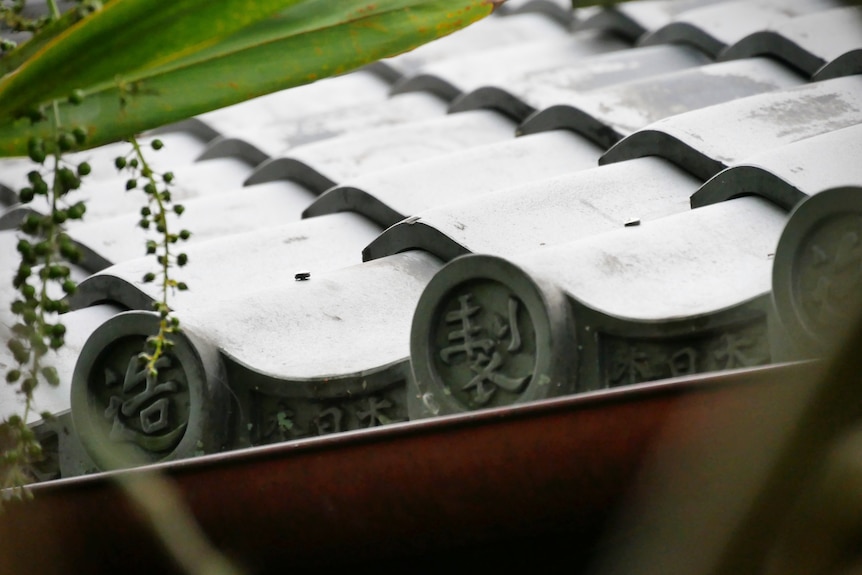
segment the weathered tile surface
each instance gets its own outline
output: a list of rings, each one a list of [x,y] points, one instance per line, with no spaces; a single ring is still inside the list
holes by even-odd
[[[657,155],[670,159],[700,177],[707,178],[736,161],[740,161],[758,151],[766,150],[862,122],[862,77],[852,76],[808,84],[791,89],[765,93],[665,119],[635,133],[621,141],[603,156],[602,162],[610,162],[648,155]],[[743,132],[746,138],[738,137]]]
[[[862,123],[808,138],[755,155],[741,163],[719,173],[693,195],[691,199],[692,207],[706,205],[741,195],[760,195],[790,210],[806,197],[827,189],[850,186],[862,186],[862,163],[857,161],[862,155]]]
[[[862,44],[862,7],[854,6],[832,9],[788,20],[777,25],[772,29],[755,32],[730,47],[722,54],[723,58],[749,57],[755,55],[768,55],[779,59],[818,79],[824,79],[859,73],[859,51]]]
[[[415,383],[426,407],[430,404],[447,413],[533,400],[581,390],[599,389],[685,374],[767,363],[771,360],[766,323],[771,285],[772,258],[787,217],[784,211],[759,198],[742,198],[505,259],[475,254],[454,260],[435,275],[419,301],[411,335],[411,359]]]
[[[377,172],[351,180],[326,192],[306,210],[305,216],[313,216],[347,210],[363,213],[385,227],[429,208],[480,196],[518,183],[541,179],[594,166],[600,154],[600,148],[575,134],[564,131],[553,131],[508,140],[388,170]]]
[[[191,288],[169,300],[186,329],[162,367],[167,393],[138,405],[134,400],[145,379],[132,362],[158,318],[146,310],[160,293],[141,279],[156,263],[143,257],[146,233],[138,227],[141,194],[121,192],[126,179],[113,168],[113,157],[128,150],[120,144],[80,153],[95,169],[79,196],[91,199],[86,219],[67,228],[87,256],[73,272],[82,285],[65,320],[71,342],[58,358],[64,394],[40,399],[40,408],[73,411],[42,431],[66,456],[39,477],[80,474],[111,466],[88,447],[87,432],[123,445],[134,462],[153,462],[387,424],[411,418],[480,408],[683,375],[823,354],[862,290],[859,131],[862,121],[859,8],[840,8],[836,0],[651,0],[573,11],[565,0],[514,0],[497,14],[453,36],[356,72],[218,110],[157,131],[166,146],[153,160],[177,175],[174,196],[187,210],[169,224],[190,229],[189,265],[176,273]],[[8,229],[38,205],[18,207],[15,190],[25,182],[30,162],[0,160],[0,222]],[[0,231],[0,279],[14,275],[17,231]],[[0,334],[6,339],[14,319],[6,304],[0,312]],[[17,405],[11,393],[0,398],[0,413]],[[0,296],[11,303],[15,290],[4,280]],[[8,369],[12,357],[2,348],[0,367]]]

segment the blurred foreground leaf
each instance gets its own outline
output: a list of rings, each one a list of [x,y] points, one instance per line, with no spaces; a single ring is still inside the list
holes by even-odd
[[[278,90],[349,71],[380,58],[394,55],[459,29],[488,15],[500,0],[384,0],[373,4],[354,0],[184,0],[170,3],[159,0],[112,0],[98,13],[72,24],[46,42],[14,72],[0,78],[0,155],[26,155],[28,139],[35,137],[50,141],[53,130],[50,122],[33,123],[22,114],[57,99],[63,125],[86,130],[88,147],[98,146],[149,129]],[[64,98],[77,89],[86,95],[80,106],[67,103]]]

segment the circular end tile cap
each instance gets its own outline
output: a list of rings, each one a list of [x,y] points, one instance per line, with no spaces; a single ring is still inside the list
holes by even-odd
[[[454,260],[438,272],[429,283],[418,302],[411,330],[411,362],[414,379],[425,404],[438,414],[454,413],[531,401],[564,394],[572,391],[576,349],[567,301],[561,291],[550,283],[534,278],[511,262],[492,256],[468,255]]]
[[[98,467],[104,470],[185,458],[197,454],[215,452],[224,444],[227,417],[226,388],[221,378],[222,367],[217,351],[185,330],[169,335],[174,344],[157,362],[158,376],[150,376],[138,356],[142,353],[147,338],[158,332],[159,318],[155,313],[132,311],[115,316],[97,328],[84,345],[74,370],[71,391],[71,411],[76,433],[87,454]]]
[[[800,203],[792,214],[778,244],[773,269],[773,292],[777,311],[783,325],[805,356],[814,357],[829,352],[843,337],[862,311],[862,188],[844,187],[824,191]]]

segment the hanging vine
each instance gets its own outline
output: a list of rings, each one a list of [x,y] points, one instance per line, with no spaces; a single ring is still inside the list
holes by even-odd
[[[188,255],[183,252],[175,253],[175,246],[178,242],[188,240],[191,234],[187,229],[182,229],[177,233],[171,233],[170,213],[181,216],[185,206],[173,203],[169,187],[175,179],[172,172],[158,173],[154,171],[144,155],[142,147],[137,138],[131,137],[132,150],[126,155],[115,158],[115,166],[120,170],[128,170],[132,175],[126,182],[126,190],[131,190],[139,187],[139,179],[144,181],[142,188],[146,195],[147,205],[141,208],[139,226],[145,230],[155,229],[159,236],[158,240],[150,239],[146,240],[146,254],[155,256],[159,271],[146,273],[142,279],[146,283],[158,282],[159,297],[153,305],[160,318],[158,333],[147,339],[146,347],[140,357],[152,375],[157,375],[156,365],[159,359],[173,345],[169,336],[180,329],[180,319],[170,313],[169,296],[174,291],[185,291],[189,287],[183,282],[178,281],[171,276],[172,266],[183,267],[188,263]],[[162,140],[156,139],[151,142],[151,148],[155,151],[161,150],[163,146]]]
[[[72,279],[70,265],[80,261],[81,252],[63,229],[66,221],[83,219],[86,209],[84,202],[70,200],[70,194],[81,186],[82,180],[92,171],[87,161],[73,165],[64,159],[64,154],[86,143],[86,134],[79,128],[68,129],[63,126],[56,101],[47,114],[42,110],[32,118],[33,122],[51,121],[53,139],[47,152],[44,140],[33,138],[28,145],[29,158],[37,165],[28,175],[29,185],[19,191],[21,205],[41,205],[42,210],[34,210],[24,217],[19,227],[21,236],[17,244],[20,261],[13,283],[18,294],[11,307],[18,320],[13,327],[13,337],[7,344],[18,367],[7,371],[6,382],[15,386],[24,399],[24,415],[11,417],[0,426],[0,434],[5,442],[1,457],[3,476],[1,485],[19,496],[21,487],[30,481],[30,467],[41,459],[41,447],[27,423],[34,408],[33,393],[41,383],[56,387],[61,382],[48,354],[64,346],[66,329],[59,317],[70,308],[67,297],[75,292],[77,286]]]

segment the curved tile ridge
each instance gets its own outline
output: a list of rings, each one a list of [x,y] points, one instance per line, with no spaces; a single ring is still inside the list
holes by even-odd
[[[689,197],[701,182],[666,161],[656,158],[641,158],[512,187],[489,195],[429,210],[389,228],[364,249],[362,258],[369,260],[412,249],[423,249],[446,261],[468,252],[507,256],[572,241],[637,223],[648,221],[689,210]]]
[[[240,159],[232,157],[223,158],[186,164],[173,170],[175,176],[170,189],[173,201],[184,203],[198,197],[224,193],[238,187],[251,171],[251,166]],[[139,192],[126,190],[127,175],[117,175],[112,179],[95,180],[91,182],[85,179],[80,189],[70,196],[70,203],[86,202],[85,220],[67,223],[70,230],[86,223],[93,223],[126,214],[133,214],[140,220],[140,211],[143,203],[143,195]],[[0,230],[8,225],[9,219],[20,210],[14,209],[0,217]],[[26,210],[33,210],[36,205],[43,213],[49,207],[43,202],[35,202],[26,206]]]
[[[768,363],[771,356],[766,320],[769,310],[772,256],[788,215],[783,210],[757,197],[739,199],[507,258],[474,254],[451,261],[434,276],[418,303],[411,334],[411,365],[420,394],[430,394],[446,413],[492,407],[571,392],[605,388],[688,374]],[[469,330],[473,337],[467,343],[457,330]]]
[[[857,6],[833,9],[791,19],[770,30],[754,33],[726,49],[719,57],[724,60],[762,55],[767,55],[778,59],[818,80],[862,72],[857,56],[862,48],[862,7]]]
[[[566,105],[552,107],[537,113],[520,126],[520,131],[528,133],[550,128],[562,128],[576,131],[605,147],[610,147],[620,139],[661,119],[700,109],[753,95],[798,85],[804,80],[784,66],[764,58],[712,64],[616,85],[571,97]]]
[[[294,121],[311,114],[318,114],[340,108],[354,106],[358,104],[386,100],[391,86],[377,75],[367,70],[361,70],[340,76],[327,78],[311,83],[272,93],[197,116],[197,120],[203,123],[221,135],[231,137],[243,132],[249,125],[267,125]]]
[[[446,115],[447,102],[429,93],[423,92],[397,95],[383,100],[356,104],[281,122],[264,125],[253,123],[234,133],[236,137],[252,144],[273,158],[287,155],[291,149],[299,146],[327,140],[341,135],[413,122]]]
[[[675,42],[695,46],[714,58],[727,47],[735,44],[750,35],[772,27],[793,17],[813,11],[825,9],[822,0],[802,0],[779,2],[756,2],[739,0],[688,10],[676,16],[673,21],[642,38],[640,44],[645,45]]]
[[[706,181],[725,168],[756,153],[862,122],[862,78],[852,76],[818,82],[775,92],[769,92],[682,114],[662,120],[625,138],[604,154],[599,163],[605,164],[650,155],[666,158]]]
[[[568,27],[543,14],[531,13],[504,15],[498,12],[454,34],[444,37],[392,58],[381,60],[378,65],[389,68],[388,76],[403,78],[415,75],[423,67],[432,63],[486,50],[493,51],[506,46],[514,46],[537,39],[566,38],[569,34]]]
[[[592,56],[564,66],[542,70],[535,70],[518,81],[509,82],[504,86],[486,86],[463,95],[454,101],[450,107],[451,111],[485,108],[497,109],[521,122],[532,112],[565,102],[575,94],[707,64],[710,60],[697,50],[677,45],[663,45],[643,48],[636,48]]]
[[[12,206],[18,203],[18,192],[10,188],[0,182],[0,205],[5,206]]]
[[[85,340],[96,326],[120,310],[109,306],[99,306],[85,310],[64,313],[58,320],[66,327],[64,346],[50,354],[46,359],[58,371],[60,388],[42,384],[35,389],[35,407],[28,415],[28,424],[38,420],[42,412],[58,413],[68,408],[68,391],[75,360]],[[11,303],[22,296],[13,283],[18,271],[18,260],[7,255],[14,254],[21,235],[14,231],[0,231],[0,253],[5,254],[0,260],[0,340],[0,372],[4,375],[19,365],[13,354],[6,344],[12,339],[14,326],[22,319],[11,311]],[[23,397],[17,391],[17,386],[4,385],[0,391],[0,418],[4,419],[13,413],[23,414]],[[87,272],[74,264],[70,264],[71,278],[78,282]],[[49,285],[49,295],[59,299],[64,295],[57,285]]]
[[[179,313],[184,328],[164,356],[161,367],[171,371],[170,383],[159,390],[161,419],[153,408],[110,409],[118,400],[133,400],[134,393],[114,384],[136,374],[136,359],[159,317],[151,312],[131,311],[117,315],[100,326],[86,342],[75,369],[71,393],[73,421],[85,454],[66,468],[70,474],[117,464],[100,458],[92,443],[113,440],[128,448],[135,464],[188,457],[200,451],[207,453],[391,423],[406,419],[406,386],[410,323],[417,298],[440,263],[427,254],[412,252],[315,276],[305,281],[238,294],[230,301]]]
[[[244,182],[243,186],[252,186],[270,182],[286,180],[298,183],[318,195],[336,185],[335,181],[322,174],[303,162],[292,158],[272,158],[260,164]]]
[[[425,210],[468,198],[479,197],[503,188],[595,166],[601,150],[577,135],[564,131],[556,131],[503,141],[356,178],[326,192],[302,214],[307,217],[342,211],[355,211],[363,214],[385,227]]]
[[[472,252],[461,241],[445,232],[443,227],[429,222],[424,222],[421,215],[407,218],[390,227],[381,234],[363,250],[363,261],[370,261],[411,250],[421,250],[431,254],[443,261],[450,261],[455,258]]]
[[[639,321],[663,321],[725,309],[771,291],[771,258],[788,217],[784,210],[760,198],[746,197],[670,216],[644,224],[590,237],[573,243],[535,251],[518,256],[514,260],[541,277],[554,277],[557,284],[579,302],[609,317]]]
[[[154,129],[148,132],[149,134],[161,137],[161,136],[178,132],[189,134],[193,136],[202,142],[208,143],[221,136],[221,134],[205,122],[195,116],[181,121]]]
[[[475,89],[465,94],[455,96],[453,101],[449,108],[450,112],[454,113],[479,109],[493,109],[505,115],[518,123],[522,122],[532,114],[536,112],[536,108],[511,93],[505,89],[491,86]]]
[[[393,87],[393,94],[421,90],[430,90],[445,98],[453,98],[483,86],[500,86],[505,88],[509,83],[521,81],[540,71],[574,65],[591,56],[629,48],[630,44],[615,36],[602,31],[589,30],[575,33],[563,39],[548,39],[540,37],[514,46],[502,47],[492,51],[481,51],[461,55],[423,67],[416,75],[407,77]]]
[[[789,210],[801,201],[823,189],[851,186],[862,186],[862,162],[858,161],[862,154],[862,123],[802,140],[748,158],[743,164],[733,166],[719,173],[703,185],[691,198],[691,206],[695,208],[723,201],[744,195],[758,195],[768,199]]]
[[[123,310],[118,307],[109,305],[99,305],[68,313],[62,315],[62,321],[66,329],[64,346],[51,354],[51,366],[57,369],[60,384],[57,388],[46,385],[38,385],[34,392],[34,407],[28,414],[28,423],[33,423],[41,419],[41,413],[48,412],[58,415],[69,408],[69,390],[75,363],[84,343],[98,326]],[[0,391],[0,417],[4,420],[13,414],[20,414],[24,413],[23,396],[11,385],[4,385]],[[4,374],[16,363],[4,344],[0,350],[0,365]],[[3,332],[0,336],[4,342],[9,340],[10,334]]]
[[[636,40],[643,35],[653,32],[672,22],[675,16],[686,11],[700,7],[722,2],[722,0],[642,0],[637,2],[620,3],[614,6],[605,8],[586,18],[575,25],[577,29],[589,29],[596,28],[609,30],[620,34],[632,40]]]
[[[426,283],[442,264],[432,256],[419,252],[410,252],[312,276],[307,280],[235,295],[233,303],[222,302],[190,308],[184,314],[230,357],[257,373],[267,373],[279,379],[293,381],[316,379],[323,385],[328,378],[348,376],[406,359],[409,353],[408,334],[415,303]]]
[[[349,134],[294,148],[287,157],[274,159],[262,165],[245,183],[249,185],[281,178],[299,181],[320,193],[335,184],[369,173],[514,137],[515,124],[507,118],[491,110],[475,110],[396,126],[380,128]]]
[[[176,278],[190,286],[189,291],[178,292],[171,297],[171,305],[178,312],[197,306],[210,304],[248,291],[250,286],[290,284],[295,281],[295,274],[306,269],[315,274],[360,263],[360,249],[380,233],[382,229],[358,214],[342,213],[319,218],[295,221],[284,225],[237,234],[183,247],[190,264],[175,272]],[[153,268],[152,258],[138,258],[115,265],[84,280],[70,302],[76,310],[100,301],[114,301],[132,309],[150,309],[148,303],[160,296],[156,285],[142,281],[143,276]]]
[[[181,221],[177,221],[174,214],[169,215],[171,224],[190,230],[192,234],[188,241],[184,242],[184,247],[213,239],[279,225],[300,219],[302,210],[310,204],[315,195],[295,182],[279,181],[242,188],[237,187],[229,192],[200,197],[183,203],[186,208]],[[109,265],[140,257],[142,247],[147,239],[158,239],[139,227],[140,214],[132,213],[103,220],[76,222],[68,227],[68,232],[74,241],[85,248],[85,258],[93,257],[97,265],[88,267],[92,271],[98,271]]]
[[[76,264],[89,273],[95,273],[108,267],[114,263],[96,249],[92,248],[87,242],[77,238],[75,232],[69,234],[72,241],[80,250],[81,258]],[[31,214],[42,216],[40,213],[28,206],[22,205],[18,205],[4,213],[0,218],[0,232],[4,232],[18,229],[26,217]],[[137,215],[132,221],[128,222],[133,228],[139,219]],[[139,250],[141,244],[137,244]]]
[[[148,159],[154,171],[161,172],[178,169],[195,161],[211,139],[200,135],[191,128],[189,122],[181,122],[156,131],[147,132],[138,139],[141,146],[149,146],[150,142],[157,137],[165,144],[161,153],[149,154]],[[79,163],[83,161],[90,163],[92,170],[85,180],[85,185],[119,178],[114,162],[116,156],[125,156],[131,152],[131,146],[126,142],[117,142],[95,148],[68,154],[67,159],[70,163]],[[14,196],[8,198],[12,204],[17,202],[17,190],[29,184],[27,174],[34,169],[34,164],[29,158],[23,157],[0,158],[0,189],[7,188],[10,193],[14,192]],[[124,189],[121,183],[119,190]]]
[[[220,158],[240,158],[252,166],[257,166],[270,158],[270,156],[253,144],[242,139],[220,136],[210,142],[197,159],[199,161]]]

